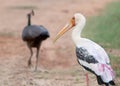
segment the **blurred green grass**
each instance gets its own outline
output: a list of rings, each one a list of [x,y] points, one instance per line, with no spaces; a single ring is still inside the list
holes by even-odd
[[[110,56],[111,64],[115,72],[116,78],[115,76],[115,80],[116,86],[120,86],[120,57],[115,56],[111,55]]]
[[[114,2],[110,4],[109,4],[101,15],[95,16],[88,19],[87,24],[83,32],[83,36],[87,38],[89,38],[103,46],[103,47],[108,48],[120,49],[120,37],[119,39],[120,35],[120,9],[119,11],[120,6],[120,2]]]
[[[113,65],[114,69],[116,72],[117,77],[120,77],[120,65],[118,65],[120,62],[120,60],[117,59],[120,57],[116,57],[111,55],[110,60],[111,58],[112,67]]]
[[[108,4],[103,12],[99,15],[88,18],[87,23],[87,25],[86,25],[84,30],[83,31],[82,36],[86,38],[88,38],[94,41],[99,44],[103,47],[111,50],[116,50],[120,51],[120,8],[119,10],[120,6],[120,2],[114,2],[109,4]],[[109,52],[111,63],[112,66],[116,73],[116,80],[117,86],[120,86],[120,54],[118,55],[113,54]]]

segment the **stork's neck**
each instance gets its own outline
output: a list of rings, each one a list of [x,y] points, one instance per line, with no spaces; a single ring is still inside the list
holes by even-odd
[[[83,20],[79,21],[73,29],[72,34],[72,38],[76,46],[77,45],[78,45],[80,41],[81,37],[81,33],[85,25],[85,20],[81,21]]]
[[[31,24],[31,15],[29,13],[28,18],[28,26],[32,25]]]

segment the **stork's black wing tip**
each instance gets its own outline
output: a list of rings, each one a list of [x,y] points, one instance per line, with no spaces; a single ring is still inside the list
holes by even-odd
[[[115,85],[115,82],[113,81],[108,82],[112,85]]]

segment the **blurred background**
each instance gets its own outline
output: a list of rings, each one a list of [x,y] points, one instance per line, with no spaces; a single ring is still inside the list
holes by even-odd
[[[58,31],[73,17],[74,13],[81,13],[86,16],[87,20],[87,23],[82,33],[82,37],[84,37],[92,40],[101,45],[106,51],[110,57],[111,63],[112,66],[116,73],[116,77],[115,81],[117,85],[118,86],[120,86],[120,30],[120,1],[118,0],[9,0],[11,1],[5,0],[0,0],[0,56],[0,86],[86,86],[85,77],[86,79],[85,74],[81,66],[78,64],[77,59],[75,53],[75,47],[71,39],[71,30],[62,37],[54,44],[53,45],[53,40]],[[23,29],[27,24],[27,15],[31,10],[32,8],[35,12],[35,16],[32,17],[32,24],[41,25],[45,26],[50,33],[51,37],[45,41],[43,43],[40,52],[39,64],[37,72],[34,72],[34,67],[36,59],[35,56],[32,59],[33,66],[32,68],[28,68],[27,66],[27,62],[29,58],[30,53],[26,45],[22,40],[21,38],[21,34]],[[93,74],[89,73],[90,86],[98,86],[97,83],[96,78]],[[42,72],[40,71],[42,68]]]

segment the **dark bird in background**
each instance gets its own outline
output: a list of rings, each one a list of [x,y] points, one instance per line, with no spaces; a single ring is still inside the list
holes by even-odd
[[[37,70],[38,60],[39,55],[39,51],[41,46],[42,41],[45,40],[50,36],[48,30],[44,27],[41,25],[31,25],[31,16],[34,16],[34,11],[32,10],[31,12],[27,14],[28,20],[28,25],[23,29],[22,36],[23,41],[25,41],[26,42],[31,54],[28,61],[28,65],[30,68],[31,64],[31,59],[33,55],[33,51],[32,48],[36,48],[37,50],[36,57],[36,61],[35,72]]]

